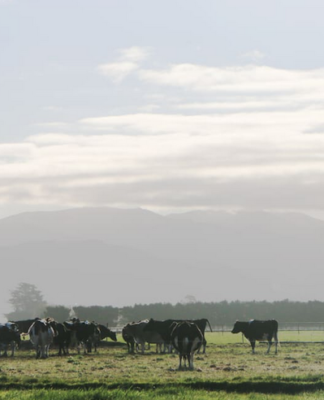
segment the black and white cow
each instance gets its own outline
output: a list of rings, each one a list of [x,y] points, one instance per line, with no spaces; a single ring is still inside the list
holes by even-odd
[[[100,329],[98,325],[94,322],[90,322],[86,320],[81,322],[79,319],[74,319],[71,321],[67,321],[63,324],[71,330],[76,342],[78,353],[80,353],[80,349],[82,346],[84,350],[84,354],[92,352],[92,348],[95,347],[95,343],[100,339]],[[71,343],[72,347],[75,344],[72,338]]]
[[[7,356],[8,347],[12,348],[11,349],[11,356],[14,356],[14,354],[16,346],[20,346],[21,341],[20,334],[19,330],[16,324],[12,322],[8,322],[4,324],[0,324],[0,355],[5,356]]]
[[[128,324],[122,328],[122,337],[124,341],[125,341],[127,345],[128,353],[134,353],[135,349],[135,341],[133,336],[129,330],[128,327],[129,324]]]
[[[165,344],[171,353],[171,333],[175,323],[184,322],[191,322],[196,324],[200,330],[203,335],[203,339],[202,346],[198,349],[198,353],[200,352],[200,348],[203,347],[203,354],[206,350],[206,346],[205,331],[208,324],[211,332],[212,329],[208,319],[204,318],[192,320],[180,320],[170,319],[161,321],[151,318],[148,323],[144,330],[145,331],[155,332],[161,335],[163,339]]]
[[[49,355],[49,348],[53,341],[56,334],[52,326],[51,325],[51,321],[47,319],[42,319],[40,320],[36,320],[30,327],[28,331],[31,343],[34,345],[36,352],[36,358],[47,358]]]
[[[278,322],[275,320],[251,320],[247,322],[236,321],[233,328],[232,333],[237,333],[242,332],[245,337],[250,341],[252,349],[252,353],[255,353],[255,341],[268,340],[268,346],[267,353],[269,353],[272,343],[273,337],[275,341],[275,354],[277,354],[278,340]]]
[[[165,352],[167,348],[170,352],[172,347],[171,342],[171,333],[174,327],[174,323],[178,322],[182,322],[181,321],[170,319],[159,321],[161,320],[155,320],[151,317],[147,324],[144,328],[144,332],[149,333],[152,335],[154,334],[160,336],[162,340],[162,343],[164,346],[163,352]]]
[[[58,346],[59,351],[58,355],[61,356],[62,354],[64,355],[68,355],[69,353],[69,348],[71,341],[72,336],[72,332],[64,323],[60,323],[54,320],[50,320],[49,322],[55,333],[54,339],[53,340],[53,344],[57,346]]]
[[[146,331],[145,328],[148,324],[148,320],[144,320],[142,321],[129,323],[125,325],[122,332],[124,338],[127,338],[126,342],[127,344],[134,340],[134,343],[138,349],[139,346],[143,355],[145,348],[145,343],[152,344],[157,344],[157,352],[159,347],[161,347],[164,343],[162,336],[158,333],[154,331]],[[131,349],[134,350],[134,345]],[[128,347],[129,349],[129,344]]]
[[[106,338],[110,338],[112,340],[116,342],[117,341],[117,337],[115,332],[111,331],[109,328],[104,325],[100,324],[98,324],[98,326],[100,330],[100,340],[102,340]]]
[[[172,344],[179,353],[179,365],[178,369],[181,370],[182,368],[182,359],[184,359],[184,367],[186,370],[186,361],[188,361],[188,368],[192,370],[194,369],[194,362],[193,364],[194,353],[199,349],[203,342],[203,335],[202,333],[196,324],[188,321],[181,322],[174,322],[173,325],[174,327],[171,333],[171,338]]]
[[[11,322],[16,324],[18,328],[20,333],[24,336],[24,334],[27,334],[29,329],[33,323],[37,320],[40,320],[40,318],[33,318],[35,319],[30,319],[14,321]]]
[[[205,338],[205,331],[208,323],[209,328],[212,333],[212,329],[209,320],[205,318],[201,318],[203,319],[190,320],[190,322],[192,322],[196,324],[202,333],[203,335],[203,341],[202,345],[198,350],[198,354],[200,351],[201,347],[203,347],[203,355],[204,353],[205,355],[207,342]]]

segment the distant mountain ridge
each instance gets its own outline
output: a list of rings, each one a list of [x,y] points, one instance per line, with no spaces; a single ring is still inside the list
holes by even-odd
[[[190,294],[203,301],[239,300],[279,300],[287,298],[294,300],[324,300],[322,285],[324,257],[324,222],[302,214],[290,213],[248,212],[229,213],[208,211],[199,211],[163,216],[142,209],[83,208],[51,212],[34,212],[18,214],[0,220],[0,263],[9,270],[6,285],[10,291],[18,282],[25,281],[38,285],[48,301],[55,304],[116,305],[156,302],[177,302]]]

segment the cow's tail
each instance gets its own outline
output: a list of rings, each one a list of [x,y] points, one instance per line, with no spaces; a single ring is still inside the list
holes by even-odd
[[[212,328],[210,323],[208,319],[206,319],[206,321],[208,324],[211,332],[212,332]]]

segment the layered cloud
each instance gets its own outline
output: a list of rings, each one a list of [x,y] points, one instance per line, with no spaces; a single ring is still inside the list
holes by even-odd
[[[261,95],[266,93],[269,95],[278,93],[285,94],[294,94],[299,93],[305,96],[309,95],[310,91],[320,96],[324,85],[324,69],[306,71],[298,70],[286,70],[278,69],[266,66],[259,66],[253,65],[222,68],[210,67],[191,64],[178,64],[163,70],[143,70],[139,71],[139,77],[144,81],[156,84],[178,87],[188,90],[193,90],[199,92],[214,92],[224,94],[233,94],[237,95],[248,94]]]
[[[227,207],[321,208],[321,193],[324,182],[324,163],[322,159],[324,140],[323,135],[300,135],[290,128],[283,127],[283,123],[269,126],[243,118],[236,124],[230,124],[229,119],[222,121],[214,115],[204,120],[203,116],[153,115],[140,114],[93,120],[81,120],[78,125],[109,126],[110,133],[76,135],[60,134],[42,134],[29,137],[24,143],[0,145],[1,164],[0,174],[2,202],[14,201],[19,196],[21,202],[46,204],[87,205],[142,206],[154,208],[187,208],[204,207],[210,208]],[[127,135],[119,134],[124,128],[128,131]]]
[[[324,70],[285,70],[264,66],[253,65],[222,68],[191,64],[179,64],[160,69],[143,69],[142,64],[149,54],[147,49],[135,47],[121,50],[116,61],[98,67],[101,74],[127,88],[126,77],[130,74],[136,79],[143,99],[148,102],[126,107],[127,111],[111,115],[85,116],[67,126],[60,121],[34,126],[39,132],[18,143],[0,145],[0,175],[2,203],[14,202],[74,206],[83,205],[140,206],[156,209],[225,208],[245,208],[314,209],[323,208],[324,184],[324,135],[320,135],[324,126]]]

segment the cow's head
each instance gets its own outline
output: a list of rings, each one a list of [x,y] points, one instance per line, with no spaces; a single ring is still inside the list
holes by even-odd
[[[12,332],[19,332],[18,325],[14,322],[8,322],[4,325]]]
[[[231,333],[233,333],[233,334],[242,332],[242,323],[240,321],[236,321],[232,330]]]

